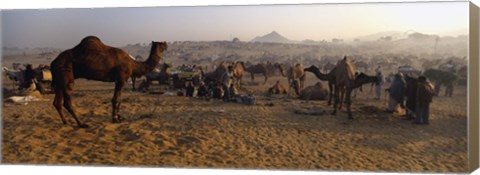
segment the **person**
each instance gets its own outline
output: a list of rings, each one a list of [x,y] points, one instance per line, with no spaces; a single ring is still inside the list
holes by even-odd
[[[435,92],[434,87],[429,81],[427,81],[425,76],[420,76],[418,79],[417,89],[416,106],[416,115],[415,119],[414,124],[429,124],[429,107]]]
[[[376,74],[381,73],[381,66],[378,66],[375,70]]]
[[[198,88],[197,95],[198,97],[202,97],[206,96],[208,92],[207,91],[207,87],[206,87],[204,82],[202,82],[204,81],[200,82],[200,87]]]
[[[26,88],[30,87],[32,83],[36,83],[37,74],[36,73],[33,69],[33,68],[31,64],[29,64],[26,66],[26,70],[24,72],[24,80],[20,88]]]
[[[229,101],[230,99],[230,95],[229,88],[232,83],[233,75],[233,67],[230,65],[229,64],[227,71],[226,71],[222,74],[221,79],[220,78],[222,84],[223,90],[223,100],[225,101]]]
[[[186,92],[187,93],[185,93],[187,97],[193,97],[193,96],[195,89],[191,81],[188,81],[187,83]]]
[[[396,74],[394,80],[389,89],[389,96],[390,98],[388,102],[388,107],[386,111],[386,112],[391,113],[395,112],[395,108],[396,110],[398,106],[403,107],[403,103],[405,94],[405,86],[406,84],[403,78],[403,74],[399,72],[399,73]]]
[[[381,96],[381,93],[383,85],[385,81],[385,80],[381,72],[377,72],[377,76],[378,80],[375,84],[375,88],[376,96],[374,99],[376,100],[380,100]]]
[[[232,82],[229,89],[230,97],[230,98],[234,98],[237,94],[237,91],[233,83]]]

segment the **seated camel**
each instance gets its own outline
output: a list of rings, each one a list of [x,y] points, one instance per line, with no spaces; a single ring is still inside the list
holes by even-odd
[[[279,82],[281,81],[277,81],[275,84],[275,85],[268,89],[268,95],[277,94],[287,94],[286,88]]]
[[[300,99],[309,100],[327,100],[328,94],[329,96],[329,91],[323,86],[321,82],[317,82],[315,85],[306,87],[300,92]]]

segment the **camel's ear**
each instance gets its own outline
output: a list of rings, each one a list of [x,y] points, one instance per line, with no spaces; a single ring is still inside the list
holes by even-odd
[[[343,60],[347,60],[347,56],[345,55],[343,59]]]

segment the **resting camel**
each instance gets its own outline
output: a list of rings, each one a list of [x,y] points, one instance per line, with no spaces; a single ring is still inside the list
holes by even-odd
[[[277,65],[278,69],[280,70],[281,74],[283,77],[287,77],[289,85],[289,92],[292,92],[291,89],[297,86],[293,83],[299,83],[299,88],[296,88],[296,94],[298,95],[300,94],[299,89],[303,89],[304,85],[304,82],[306,78],[306,74],[305,73],[302,65],[301,64],[297,64],[293,67],[291,67],[285,72],[282,66],[281,65]]]
[[[71,49],[62,52],[58,56],[51,64],[52,80],[52,86],[55,91],[54,105],[62,120],[65,125],[67,122],[63,113],[62,104],[73,117],[81,129],[89,126],[79,120],[73,106],[72,95],[74,80],[78,78],[83,78],[100,81],[109,82],[115,82],[115,88],[112,100],[112,123],[121,122],[121,116],[118,114],[121,102],[121,91],[127,79],[132,76],[140,76],[152,71],[160,61],[162,54],[168,47],[166,42],[152,42],[150,54],[147,60],[143,62],[139,62],[132,60],[126,52],[120,49],[103,44],[99,38],[95,36],[87,36],[77,45]]]
[[[263,64],[255,64],[257,65],[253,65],[245,69],[245,71],[250,73],[251,77],[251,81],[254,82],[255,74],[263,74],[264,78],[265,76],[264,84],[267,82],[268,78],[268,72],[266,66]]]
[[[313,65],[309,67],[303,70],[305,71],[312,72],[317,78],[324,81],[328,81],[329,92],[329,96],[328,105],[331,105],[331,101],[333,96],[333,87],[335,84],[335,78],[336,80],[335,73],[335,68],[332,69],[328,74],[324,74],[320,72],[320,69]]]
[[[327,89],[319,82],[318,81],[315,85],[307,87],[302,90],[300,94],[300,98],[306,100],[326,100],[328,95],[329,94]]]
[[[277,81],[275,84],[275,85],[268,89],[268,95],[277,94],[287,94],[286,88],[279,82],[281,81]]]
[[[303,70],[309,72],[311,72],[319,79],[324,81],[328,81],[329,91],[329,96],[328,105],[331,105],[331,100],[334,94],[334,89],[336,78],[335,74],[336,72],[336,67],[329,72],[328,74],[324,74],[320,72],[320,69],[313,65]],[[360,87],[363,84],[376,82],[378,81],[378,77],[374,76],[370,76],[363,73],[359,73],[355,78],[354,88]],[[341,110],[343,98],[344,100],[345,89],[340,89],[340,103],[339,110],[340,108]]]

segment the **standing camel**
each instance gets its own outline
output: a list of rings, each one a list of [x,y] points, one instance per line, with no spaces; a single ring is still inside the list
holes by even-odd
[[[300,94],[299,90],[304,88],[304,82],[306,78],[306,74],[305,73],[302,65],[300,64],[296,64],[295,66],[291,67],[285,72],[283,68],[279,63],[277,66],[281,73],[281,74],[283,77],[287,77],[289,85],[289,92],[293,92],[291,90],[292,87],[297,87],[294,83],[300,82],[299,83],[299,88],[296,88],[296,94],[298,95]]]
[[[251,77],[251,81],[254,82],[255,73],[256,74],[263,74],[264,78],[265,76],[264,85],[267,82],[268,78],[268,72],[266,66],[263,64],[255,64],[257,65],[253,65],[245,69],[245,71],[250,73]]]
[[[328,74],[325,74],[321,73],[320,69],[313,65],[309,67],[304,69],[304,71],[312,72],[317,78],[324,81],[328,81],[329,93],[328,105],[331,105],[331,101],[334,94],[333,89],[334,91],[333,87],[335,84],[335,78],[336,80],[335,72],[336,72],[334,67]]]
[[[244,63],[239,61],[239,62],[234,63],[232,67],[233,67],[233,77],[234,81],[233,82],[236,88],[239,89],[241,88],[241,83],[243,75],[245,71]]]
[[[87,79],[115,83],[114,95],[112,99],[112,123],[121,122],[121,116],[118,114],[121,102],[121,91],[127,79],[132,76],[140,76],[152,71],[161,59],[161,55],[168,47],[166,42],[152,42],[151,50],[148,59],[144,62],[139,62],[132,60],[126,52],[120,49],[103,44],[99,38],[94,36],[87,36],[76,46],[71,49],[64,51],[51,63],[52,81],[52,86],[55,91],[54,105],[62,120],[65,125],[67,122],[63,113],[62,106],[66,108],[69,113],[73,116],[81,129],[89,126],[79,120],[73,106],[72,95],[74,80],[78,78],[85,78]]]
[[[303,70],[306,71],[311,72],[319,79],[324,81],[328,81],[329,91],[329,96],[328,105],[332,104],[331,103],[331,100],[334,94],[334,86],[336,85],[335,80],[336,82],[336,71],[337,67],[333,68],[328,74],[325,74],[321,73],[320,69],[313,65]],[[363,73],[359,73],[355,78],[353,89],[359,87],[364,84],[369,83],[377,82],[378,81],[378,77],[374,76],[369,76]],[[340,89],[340,103],[339,108],[340,110],[342,106],[342,102],[344,98],[345,93],[345,89]]]
[[[339,94],[340,90],[344,90],[346,91],[345,98],[346,105],[347,107],[348,119],[352,119],[351,108],[351,94],[352,90],[355,86],[355,68],[353,64],[352,64],[349,59],[348,61],[346,55],[337,65],[335,69],[335,84],[334,97],[335,95],[334,102],[334,110],[331,115],[336,115],[337,109],[337,105],[339,104],[340,100]]]

